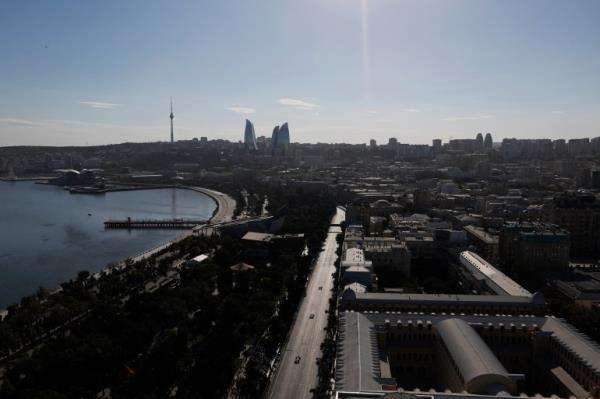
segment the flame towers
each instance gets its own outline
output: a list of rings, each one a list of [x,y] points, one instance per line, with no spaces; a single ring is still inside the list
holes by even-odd
[[[287,122],[279,126],[275,126],[272,134],[271,141],[271,147],[273,153],[277,152],[281,148],[283,152],[289,146],[290,142],[290,137],[288,124]]]
[[[280,128],[278,125],[274,127],[271,138],[271,145],[274,149],[275,148],[278,142],[279,136],[279,132]]]
[[[485,137],[484,142],[484,149],[487,151],[491,151],[493,148],[493,141],[491,133],[488,132]]]
[[[285,147],[289,145],[290,143],[290,137],[288,123],[286,122],[280,127],[278,136],[277,145],[279,147]]]
[[[290,136],[288,124],[287,122],[279,126],[275,126],[272,133],[270,146],[271,148],[272,155],[283,155],[285,154],[290,143]],[[258,150],[258,146],[254,126],[252,122],[247,119],[244,132],[244,141],[243,139],[244,147],[248,150]]]
[[[244,134],[244,144],[246,149],[254,150],[258,150],[256,139],[254,127],[252,123],[247,119],[246,118],[246,122]]]

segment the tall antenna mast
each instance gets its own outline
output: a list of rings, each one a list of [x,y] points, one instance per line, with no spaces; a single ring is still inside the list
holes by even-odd
[[[174,117],[173,110],[173,105],[172,96],[170,99],[171,111],[170,115],[171,125],[171,129],[170,134],[171,132],[170,141],[172,143],[174,143],[174,139],[173,122]]]

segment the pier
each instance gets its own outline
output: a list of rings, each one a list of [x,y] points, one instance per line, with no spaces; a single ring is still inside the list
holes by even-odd
[[[176,219],[143,219],[137,220],[129,218],[121,220],[108,220],[104,222],[105,228],[112,229],[191,229],[199,225],[207,224],[207,220]]]

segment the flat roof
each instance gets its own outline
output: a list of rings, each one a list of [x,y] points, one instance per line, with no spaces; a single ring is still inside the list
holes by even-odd
[[[532,294],[513,280],[497,269],[474,252],[468,251],[464,251],[460,253],[461,263],[468,268],[471,273],[481,275],[494,284],[488,284],[495,292],[500,294],[504,293],[513,296],[532,296]]]
[[[274,235],[266,233],[254,232],[247,232],[242,238],[242,240],[261,242],[269,242],[273,239]]]
[[[473,235],[487,244],[499,244],[499,238],[497,235],[493,235],[487,232],[481,228],[471,225],[466,225],[468,226],[464,226],[464,230]]]
[[[363,250],[359,248],[350,248],[346,250],[345,254],[345,258],[344,260],[348,262],[363,262],[365,259]]]
[[[191,262],[195,262],[200,263],[207,259],[208,257],[209,256],[205,254],[201,254],[189,260]]]
[[[532,297],[524,296],[507,296],[485,295],[465,295],[443,294],[426,294],[404,293],[383,293],[368,292],[364,293],[356,293],[356,301],[373,302],[382,302],[394,304],[398,303],[417,304],[428,304],[430,303],[451,304],[461,303],[480,304],[488,303],[493,304],[533,304]]]
[[[424,390],[407,391],[401,389],[396,392],[394,391],[390,392],[356,392],[341,390],[335,392],[335,399],[360,399],[383,398],[391,393],[396,393],[402,395],[398,397],[393,397],[393,399],[409,399],[413,398],[418,399],[498,399],[498,395],[487,395],[463,393],[441,392],[432,389],[428,391]],[[557,399],[556,394],[550,397],[546,397],[539,394],[532,396],[525,396],[525,394],[519,394],[519,396],[505,396],[511,398],[518,398],[522,399],[526,398],[545,399],[543,398]]]

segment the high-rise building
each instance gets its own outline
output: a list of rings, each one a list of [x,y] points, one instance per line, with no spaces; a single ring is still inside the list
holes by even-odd
[[[288,123],[286,122],[280,126],[276,126],[273,130],[271,141],[271,150],[273,154],[284,154],[286,151],[290,143],[290,136]]]
[[[489,133],[486,133],[484,141],[484,149],[485,151],[489,151],[492,150],[493,146],[493,142],[491,133],[487,132]]]
[[[590,141],[592,153],[596,155],[600,154],[600,137],[596,137],[590,140]]]
[[[171,99],[171,103],[170,122],[170,142],[173,143],[174,143],[174,134],[173,123],[174,115],[173,110],[173,106],[172,97]]]
[[[288,124],[289,123],[285,122],[281,126],[279,130],[278,145],[280,147],[285,147],[289,145],[290,143],[290,136]]]
[[[600,254],[600,202],[595,195],[589,192],[581,191],[575,192],[565,192],[555,197],[553,203],[550,207],[549,213],[550,221],[569,231],[570,235],[571,253],[574,257],[583,258],[597,258]]]
[[[448,145],[449,149],[453,150],[462,151],[466,153],[474,153],[479,152],[479,147],[477,139],[450,139]]]
[[[567,145],[565,139],[556,139],[558,140],[554,140],[553,145],[554,143],[554,150],[556,154],[561,156],[567,153]]]
[[[556,225],[537,222],[506,222],[501,229],[499,244],[500,259],[504,270],[517,273],[541,270],[556,270],[568,268],[570,257],[570,233]]]
[[[600,170],[592,170],[591,173],[590,182],[591,180],[591,188],[596,190],[600,190]]]
[[[388,146],[391,147],[396,147],[398,144],[398,142],[396,138],[392,137],[393,138],[389,138],[388,142]]]
[[[371,139],[370,142],[370,147],[373,148],[377,147],[377,143],[375,139]]]
[[[280,128],[279,126],[275,126],[272,133],[271,142],[271,146],[272,148],[276,148],[278,146],[279,138],[279,132]]]
[[[580,139],[570,139],[568,142],[568,151],[571,156],[576,156],[587,155],[590,151],[590,142],[589,138],[584,138]]]
[[[263,136],[259,136],[256,140],[257,144],[258,147],[264,149],[267,145],[269,141],[270,140],[266,138],[268,137]]]
[[[246,149],[253,150],[257,150],[257,146],[254,127],[252,123],[247,119],[246,118],[246,122],[244,134],[244,144]]]
[[[484,148],[484,141],[482,133],[478,133],[476,136],[476,143],[477,149],[478,151],[482,151]]]
[[[440,153],[442,148],[442,140],[440,139],[433,139],[432,143],[433,151],[436,154]]]

